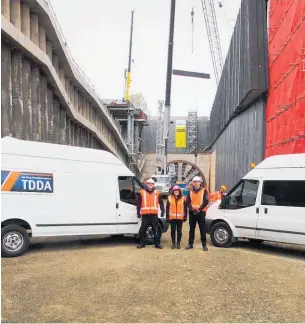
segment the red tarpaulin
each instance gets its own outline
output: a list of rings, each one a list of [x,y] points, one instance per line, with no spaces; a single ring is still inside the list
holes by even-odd
[[[305,153],[305,0],[270,0],[269,23],[269,60],[270,88],[266,114],[266,144],[265,157],[273,155],[295,153]]]

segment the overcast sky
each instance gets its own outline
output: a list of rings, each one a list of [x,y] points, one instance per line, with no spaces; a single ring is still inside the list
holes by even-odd
[[[130,21],[131,10],[135,10],[134,23],[133,54],[131,93],[142,92],[148,104],[148,109],[153,116],[157,113],[158,99],[165,99],[165,90],[169,28],[170,0],[50,0],[69,47],[75,60],[93,83],[102,98],[121,99],[124,94],[124,69],[127,68],[128,60]],[[189,108],[197,108],[199,116],[208,116],[213,102],[216,90],[216,85],[203,13],[200,0],[176,0],[176,8],[173,68],[208,73],[212,74],[210,80],[197,79],[173,76],[172,83],[172,115],[177,116],[187,115]],[[224,58],[227,52],[241,0],[223,0],[223,8],[218,8],[218,1],[214,0],[221,44]],[[191,46],[192,32],[190,11],[194,7],[194,52],[192,53]]]

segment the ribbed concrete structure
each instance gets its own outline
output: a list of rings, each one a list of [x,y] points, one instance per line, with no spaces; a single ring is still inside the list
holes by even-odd
[[[1,5],[2,11],[2,48],[2,59],[1,114],[2,120],[1,124],[2,136],[10,135],[16,138],[88,147],[108,150],[116,155],[127,164],[130,160],[127,147],[121,134],[119,122],[115,120],[101,101],[93,87],[72,59],[48,1],[40,0],[29,0],[25,1],[15,0],[3,0]]]

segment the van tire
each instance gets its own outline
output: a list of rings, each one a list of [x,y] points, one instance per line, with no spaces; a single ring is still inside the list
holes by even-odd
[[[1,233],[1,249],[2,257],[16,257],[20,256],[26,252],[28,248],[30,243],[30,239],[29,234],[23,227],[16,225],[9,225],[2,228]],[[16,243],[20,242],[19,243],[18,249],[15,249],[15,252],[13,246],[11,249],[6,245],[11,244],[12,240]],[[5,241],[9,241],[11,242],[7,242],[5,245]]]
[[[154,244],[154,238],[152,237],[148,237],[147,233],[150,231],[152,232],[152,230],[151,225],[149,225],[146,231],[145,242],[145,244],[150,245],[150,244]],[[163,231],[160,222],[158,222],[158,227],[157,234],[160,242],[162,235]]]
[[[214,246],[220,247],[227,248],[231,246],[233,241],[233,237],[232,232],[230,227],[227,223],[223,222],[219,222],[215,224],[211,227],[210,233],[210,237],[212,242]]]

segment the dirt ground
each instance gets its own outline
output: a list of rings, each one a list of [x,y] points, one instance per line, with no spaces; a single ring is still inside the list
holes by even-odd
[[[164,250],[156,250],[152,245],[140,250],[136,250],[134,238],[104,238],[82,241],[71,241],[63,240],[45,244],[35,243],[24,256],[12,259],[2,259],[2,320],[7,322],[164,322],[305,322],[305,248],[266,243],[257,248],[246,241],[238,243],[230,249],[219,249],[208,244],[209,252],[202,252],[199,240],[192,251],[170,249],[169,232],[163,238]],[[186,244],[188,226],[184,226],[184,244]]]

